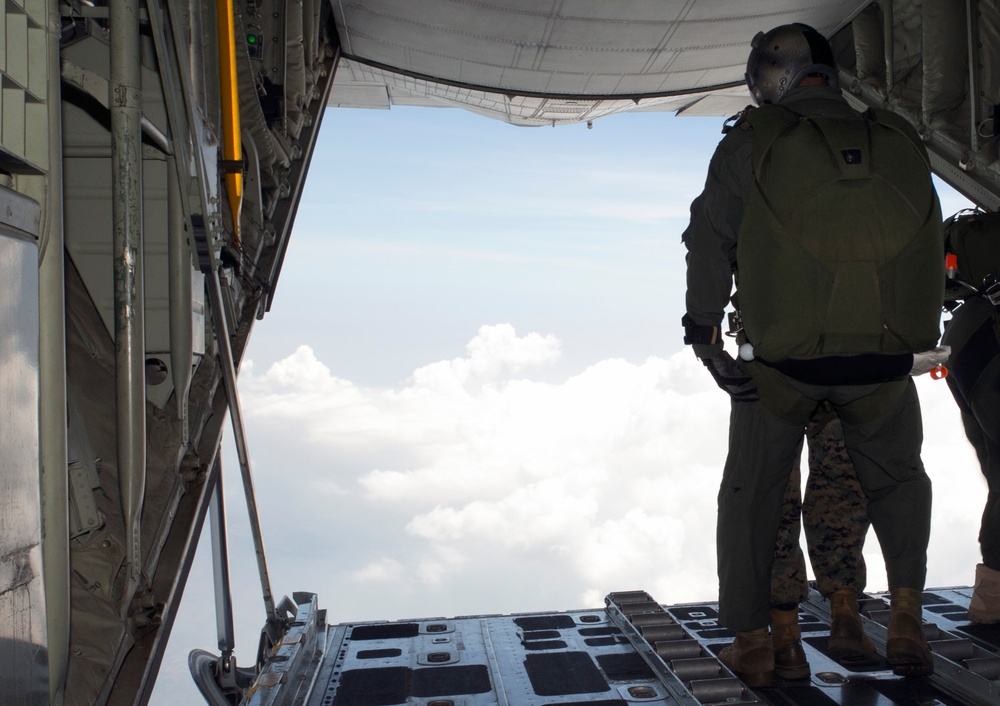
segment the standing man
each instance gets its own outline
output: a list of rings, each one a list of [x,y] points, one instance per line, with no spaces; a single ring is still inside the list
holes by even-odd
[[[974,447],[988,486],[988,492],[979,535],[979,539],[983,560],[976,568],[975,582],[968,612],[969,620],[974,623],[1000,622],[1000,317],[995,306],[986,298],[970,297],[955,312],[946,329],[943,341],[952,347],[953,355],[949,363],[950,374],[947,379],[951,391],[959,406],[966,435]]]
[[[941,217],[924,147],[908,122],[886,111],[855,112],[839,92],[836,64],[828,41],[811,27],[792,23],[755,37],[745,76],[758,108],[746,110],[720,143],[710,163],[705,189],[691,206],[691,222],[683,237],[688,253],[685,338],[719,384],[733,397],[728,456],[719,493],[717,539],[721,623],[737,632],[735,640],[718,657],[750,686],[768,685],[774,677],[773,643],[769,631],[771,570],[783,496],[807,422],[820,404],[828,403],[842,422],[845,442],[869,503],[869,514],[883,550],[892,597],[886,656],[895,673],[907,676],[929,675],[934,667],[922,630],[921,603],[930,520],[931,486],[920,459],[922,429],[918,399],[910,375],[915,353],[935,347],[943,292]],[[736,277],[742,323],[739,364],[723,350],[719,328]]]
[[[947,380],[950,390],[960,409],[966,436],[975,448],[988,488],[979,537],[983,561],[976,568],[975,582],[968,612],[969,620],[974,623],[1000,622],[1000,309],[1000,212],[986,213],[975,212],[954,218],[947,226],[947,249],[956,256],[956,281],[960,284],[949,298],[964,300],[947,323],[942,341],[952,348]]]

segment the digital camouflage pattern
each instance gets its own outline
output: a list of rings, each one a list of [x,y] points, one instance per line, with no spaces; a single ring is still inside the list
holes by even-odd
[[[786,607],[803,602],[808,594],[807,577],[805,563],[799,540],[801,529],[801,513],[802,509],[800,464],[797,460],[792,468],[784,495],[771,575],[771,605]]]
[[[803,501],[801,495],[801,475],[798,462],[793,467],[785,493],[772,571],[772,604],[779,605],[804,602],[808,592],[805,562],[799,541],[800,527],[804,524],[809,554],[819,591],[826,597],[839,588],[852,588],[861,593],[866,585],[866,567],[862,552],[869,525],[866,499],[847,451],[840,421],[832,411],[820,409],[807,428],[809,474]]]
[[[819,591],[826,596],[839,588],[852,588],[861,593],[867,582],[866,566],[862,552],[870,524],[866,497],[847,451],[840,419],[831,413],[829,421],[809,439],[809,465],[810,471],[803,508],[803,519],[810,558],[817,581]]]

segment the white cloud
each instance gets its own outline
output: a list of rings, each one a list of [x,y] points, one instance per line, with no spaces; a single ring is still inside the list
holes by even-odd
[[[684,561],[703,563],[713,546],[713,512],[691,513],[691,504],[713,507],[718,471],[723,461],[728,402],[686,350],[668,359],[652,358],[638,364],[616,359],[601,361],[559,385],[530,380],[530,371],[555,361],[561,352],[558,339],[533,333],[519,337],[511,325],[483,326],[467,346],[466,356],[423,366],[399,389],[364,389],[338,378],[304,346],[260,375],[249,365],[240,381],[249,424],[254,425],[255,449],[273,448],[267,437],[292,427],[317,454],[334,458],[347,447],[360,456],[392,442],[402,449],[394,462],[344,475],[333,469],[322,477],[305,479],[314,494],[333,504],[363,505],[369,513],[388,512],[403,518],[396,542],[411,549],[395,555],[392,544],[371,551],[383,559],[354,570],[354,582],[384,582],[405,573],[410,580],[438,582],[443,574],[474,573],[484,554],[545,555],[553,573],[545,580],[566,582],[569,595],[581,595],[586,585],[604,585],[609,591],[666,573]],[[630,561],[608,559],[613,550]],[[696,543],[696,554],[683,553]],[[674,595],[697,598],[675,589]]]
[[[309,482],[310,489],[316,494],[324,496],[346,496],[350,495],[350,491],[335,481],[328,479],[314,479]]]
[[[405,577],[405,567],[399,562],[390,558],[383,558],[366,565],[351,574],[352,580],[359,583],[380,583],[397,582]]]
[[[688,350],[636,363],[618,359],[600,361],[558,385],[531,380],[533,371],[559,358],[561,345],[553,335],[518,335],[511,325],[482,326],[461,357],[422,366],[398,389],[365,389],[337,377],[305,345],[261,375],[248,365],[240,382],[257,450],[282,448],[278,437],[295,428],[307,455],[323,461],[297,483],[308,487],[328,518],[313,517],[315,533],[324,534],[324,522],[350,516],[350,551],[344,558],[353,588],[336,599],[351,605],[350,614],[386,619],[386,600],[405,614],[421,614],[421,601],[437,606],[471,600],[484,612],[505,604],[522,611],[597,606],[609,591],[643,588],[665,602],[712,600],[715,596],[715,501],[726,450],[729,402]],[[935,513],[929,585],[968,584],[979,551],[975,538],[985,490],[945,384],[920,379],[926,432],[924,461],[935,484]],[[870,590],[886,588],[875,536],[869,535]],[[328,562],[337,549],[335,541],[321,559]],[[350,459],[381,459],[366,465],[345,461]],[[498,572],[513,585],[497,587]]]
[[[421,558],[417,567],[416,575],[424,585],[431,586],[436,588],[443,585],[468,562],[468,557],[453,547],[442,545],[437,545]]]
[[[438,506],[415,517],[405,528],[412,534],[439,542],[469,538],[479,543],[495,543],[508,547],[529,547],[535,545],[561,546],[579,533],[585,533],[600,508],[593,487],[587,482],[605,474],[597,470],[589,479],[587,469],[572,469],[568,474],[517,487],[510,493],[497,499],[475,500],[457,508],[450,506]]]
[[[542,365],[556,360],[560,357],[559,341],[553,335],[543,336],[533,333],[519,339],[513,327],[509,323],[493,326],[482,326],[475,337],[467,344],[467,357],[438,362],[415,370],[411,392],[439,389],[452,390],[456,384],[461,386],[492,383],[505,371],[518,372],[526,367]]]

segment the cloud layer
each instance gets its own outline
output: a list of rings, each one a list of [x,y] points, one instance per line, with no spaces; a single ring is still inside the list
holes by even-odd
[[[276,524],[291,523],[290,506],[311,510],[309,537],[330,538],[314,568],[312,590],[334,592],[342,619],[380,619],[422,614],[548,610],[598,606],[609,591],[643,588],[665,603],[710,600],[716,596],[714,536],[716,494],[726,451],[728,400],[688,351],[635,363],[619,359],[604,360],[555,385],[531,379],[560,356],[560,343],[554,336],[535,333],[519,336],[511,325],[482,326],[462,356],[421,367],[397,389],[368,389],[339,378],[304,345],[263,373],[246,366],[240,381],[257,459],[256,472],[272,501],[286,506],[277,512]],[[975,459],[963,436],[946,385],[920,380],[926,426],[925,462],[935,483],[935,530],[930,585],[968,584],[978,551],[974,541],[984,494]],[[872,591],[885,588],[876,539],[871,535],[868,548]],[[294,459],[294,498],[281,490],[292,479],[274,472]],[[347,532],[351,543],[338,554],[336,540]]]
[[[715,564],[715,499],[726,452],[728,401],[688,350],[636,363],[618,359],[603,360],[557,383],[538,381],[563,353],[561,343],[552,335],[518,335],[510,325],[482,326],[460,356],[418,368],[404,384],[391,388],[365,388],[339,377],[305,345],[261,372],[247,360],[239,381],[273,591],[280,596],[300,590],[316,592],[332,623],[597,608],[610,591],[644,589],[664,603],[714,601],[717,595]],[[924,462],[934,482],[934,513],[927,586],[970,585],[979,555],[976,539],[986,488],[945,383],[918,379],[925,422]],[[209,541],[203,537],[160,677],[162,703],[188,703],[194,697],[185,662],[188,650],[215,646]],[[257,573],[232,446],[224,444],[231,568],[239,663],[251,664],[263,618]],[[876,538],[868,535],[869,591],[887,586]]]

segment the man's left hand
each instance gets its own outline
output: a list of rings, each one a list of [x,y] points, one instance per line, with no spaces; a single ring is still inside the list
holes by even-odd
[[[927,351],[913,354],[913,365],[910,372],[910,376],[918,376],[928,372],[944,364],[949,358],[951,354],[951,347],[947,345],[943,345]]]

